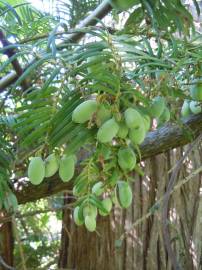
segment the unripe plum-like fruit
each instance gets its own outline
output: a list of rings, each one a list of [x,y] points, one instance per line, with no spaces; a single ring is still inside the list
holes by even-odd
[[[92,216],[86,216],[85,219],[85,225],[88,231],[92,232],[95,231],[96,227],[96,219]]]
[[[99,214],[102,216],[107,216],[111,210],[112,208],[112,202],[110,198],[106,198],[102,200],[102,203],[101,201],[103,208],[107,211],[105,212],[100,209],[99,210]]]
[[[100,182],[95,183],[92,188],[92,193],[96,195],[96,196],[100,196],[104,191],[103,186],[103,182],[99,181]]]
[[[189,105],[190,105],[190,109],[193,114],[196,114],[201,113],[202,109],[201,110],[201,105],[196,101],[191,101]]]
[[[190,114],[191,113],[189,105],[189,101],[187,100],[185,100],[182,106],[181,111],[181,115],[184,117],[188,117]]]
[[[144,114],[142,117],[144,125],[145,125],[145,130],[148,131],[149,131],[149,130],[151,126],[151,120],[149,116],[149,115]]]
[[[84,224],[84,220],[81,220],[79,216],[79,206],[75,207],[73,214],[73,218],[76,225],[80,226],[80,225]]]
[[[9,192],[9,194],[8,192],[4,198],[3,202],[4,208],[5,208],[7,212],[16,212],[18,208],[18,202],[16,196],[11,192]]]
[[[117,123],[114,118],[111,119],[106,121],[99,129],[97,134],[97,138],[99,142],[104,143],[111,142],[113,138],[117,135],[119,129],[119,125]]]
[[[97,209],[94,205],[88,204],[85,206],[84,205],[83,211],[83,215],[84,217],[89,216],[93,216],[95,219],[97,215]]]
[[[127,208],[131,205],[132,201],[132,191],[130,186],[127,182],[123,181],[119,181],[118,184],[118,199],[121,206],[121,207],[126,208]]]
[[[129,132],[129,137],[132,143],[135,144],[140,144],[144,141],[146,134],[145,126],[143,122],[142,124],[139,128],[133,129],[132,128]]]
[[[122,147],[124,148],[120,148],[118,152],[118,163],[122,170],[126,171],[130,171],[134,169],[136,164],[136,158],[135,154],[131,148],[129,147]]]
[[[85,101],[77,106],[74,110],[72,114],[72,121],[76,123],[80,123],[81,124],[86,122],[91,119],[91,118],[96,111],[97,109],[97,102],[94,100],[87,100],[89,101]]]
[[[136,110],[132,108],[128,108],[125,112],[124,114],[125,120],[127,127],[131,129],[136,128],[137,128],[142,124],[142,120],[143,121],[141,116],[139,112]]]
[[[30,182],[34,185],[39,185],[43,180],[45,176],[45,164],[41,157],[33,157],[30,162],[28,168],[28,175]]]
[[[76,159],[75,155],[71,155],[67,156],[66,155],[61,158],[59,166],[59,175],[61,179],[63,182],[67,182],[72,179],[73,175],[74,177],[75,165]]]
[[[202,82],[199,82],[195,84],[190,88],[190,94],[193,99],[197,101],[202,101]]]
[[[165,101],[163,97],[158,96],[154,98],[151,105],[150,110],[151,115],[155,118],[159,118],[163,112],[165,108]]]
[[[54,175],[57,171],[59,167],[59,161],[57,156],[53,153],[54,154],[50,154],[45,160],[45,177],[50,177]]]
[[[121,122],[119,125],[119,129],[117,135],[117,137],[124,139],[127,137],[128,133],[128,128],[124,122]]]
[[[160,122],[163,123],[168,122],[170,119],[170,112],[168,108],[169,107],[165,107],[165,108],[159,119]]]
[[[104,104],[100,104],[96,113],[96,123],[98,127],[102,125],[105,122],[111,118],[111,112],[108,107]]]

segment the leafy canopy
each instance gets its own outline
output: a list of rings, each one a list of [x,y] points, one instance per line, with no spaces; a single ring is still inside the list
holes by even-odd
[[[3,32],[10,44],[0,48],[0,73],[2,78],[13,69],[12,62],[18,60],[24,71],[9,87],[1,89],[0,102],[1,115],[0,122],[1,127],[0,138],[1,147],[0,154],[0,203],[8,210],[17,204],[10,187],[20,180],[26,181],[28,165],[32,156],[40,156],[44,159],[53,152],[59,159],[76,155],[79,172],[74,171],[75,163],[67,168],[73,171],[74,177],[72,181],[73,191],[79,210],[75,219],[83,224],[85,216],[92,216],[92,212],[85,214],[84,207],[97,207],[102,215],[108,214],[110,207],[103,202],[103,196],[126,208],[131,201],[130,184],[133,179],[132,172],[144,173],[136,162],[142,160],[139,147],[149,130],[158,128],[168,121],[180,121],[180,111],[184,100],[195,100],[195,106],[201,107],[196,102],[202,98],[192,94],[191,87],[200,89],[201,59],[201,34],[195,31],[192,15],[180,0],[164,1],[130,1],[128,6],[122,5],[125,1],[112,1],[113,10],[112,15],[114,21],[123,18],[122,10],[127,10],[128,18],[121,28],[111,29],[99,20],[99,26],[82,28],[74,31],[86,33],[86,38],[76,43],[70,39],[69,29],[75,26],[78,21],[80,10],[72,6],[84,7],[81,16],[86,16],[100,1],[94,1],[87,5],[87,1],[70,1],[68,5],[60,1],[56,2],[56,10],[51,14],[39,11],[26,2],[21,1],[17,4],[0,1],[0,21]],[[72,115],[85,100],[95,100],[96,108],[84,122],[72,119]],[[81,110],[79,118],[89,113],[89,108]],[[187,102],[186,115],[192,112]],[[11,57],[7,57],[9,50],[15,51]],[[136,120],[139,116],[139,122],[134,125],[134,113]],[[196,1],[193,1],[199,14],[199,7]],[[25,80],[28,87],[22,87]],[[87,223],[87,228],[93,229]]]

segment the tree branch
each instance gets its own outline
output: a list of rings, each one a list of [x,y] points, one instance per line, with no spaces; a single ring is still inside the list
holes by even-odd
[[[20,65],[17,59],[14,59],[11,63],[15,71],[16,76],[18,76],[18,77],[22,75],[23,71],[23,70]],[[7,47],[8,46],[12,44],[6,39],[6,38],[2,30],[0,30],[0,40],[3,46],[3,47]],[[5,49],[4,54],[8,56],[10,59],[14,54],[15,56],[16,51],[15,50],[10,48],[11,49]],[[24,88],[25,90],[28,86],[27,82],[24,80],[22,83],[23,90]],[[13,81],[13,75],[14,73],[11,74],[12,80],[10,81]],[[0,90],[2,89],[0,85]],[[5,76],[4,78],[6,78]],[[1,84],[1,80],[0,82]],[[4,80],[5,82],[5,79]]]
[[[195,139],[199,135],[202,130],[202,114],[197,114],[199,115],[194,115],[184,120],[181,126],[174,124],[169,124],[157,130],[149,132],[143,143],[140,147],[140,149],[142,156],[142,160],[156,155],[177,147],[182,146],[189,143]],[[35,201],[42,198],[47,197],[62,191],[67,190],[71,190],[72,182],[65,183],[61,181],[57,174],[54,177],[46,179],[41,185],[35,186],[29,183],[20,187],[15,191],[19,204],[23,204],[27,202]],[[79,172],[79,168],[77,168],[77,173]]]
[[[90,26],[93,26],[97,24],[98,20],[100,20],[104,18],[111,10],[112,8],[109,2],[109,0],[105,0],[88,16],[76,27],[75,31],[78,29]],[[7,74],[5,77],[0,80],[0,90],[4,89],[10,85],[15,81],[17,80],[19,76],[18,72],[12,73],[14,72]],[[68,36],[65,41],[66,42],[68,41],[77,42],[87,33],[83,32],[75,32],[73,33],[68,35]]]

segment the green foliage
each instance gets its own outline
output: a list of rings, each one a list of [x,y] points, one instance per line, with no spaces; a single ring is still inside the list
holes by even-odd
[[[55,197],[50,200],[40,200],[34,203],[28,203],[19,207],[21,214],[25,214],[29,213],[31,214],[21,219],[17,219],[17,224],[18,232],[21,236],[21,243],[23,251],[26,257],[26,264],[29,269],[49,269],[56,266],[58,253],[56,252],[59,248],[60,244],[60,238],[61,222],[58,221],[57,215],[61,214],[61,211],[56,212],[55,214],[51,212],[43,212],[48,206],[53,207],[60,207],[62,202],[60,201],[59,197]],[[16,241],[14,252],[14,256],[16,268],[21,269],[22,265],[20,249]],[[38,212],[42,211],[42,213],[31,215],[32,212],[33,214],[37,208]]]
[[[202,48],[200,43],[201,35],[194,33],[192,16],[180,1],[136,1],[124,28],[111,35],[105,25],[101,27],[85,27],[76,31],[86,33],[88,37],[84,42],[73,43],[67,36],[67,24],[71,27],[77,23],[80,15],[84,16],[96,5],[98,1],[78,1],[69,1],[69,5],[58,0],[58,8],[64,7],[64,12],[72,12],[72,16],[65,24],[62,19],[39,11],[26,3],[17,7],[1,2],[0,6],[1,16],[1,24],[7,38],[12,37],[13,44],[0,49],[2,63],[0,73],[2,77],[12,69],[12,61],[17,59],[23,67],[28,66],[12,85],[2,91],[0,104],[2,124],[5,129],[0,134],[0,165],[1,201],[9,192],[8,183],[13,183],[12,174],[17,178],[26,177],[28,164],[30,156],[40,156],[44,159],[51,153],[56,153],[60,159],[64,156],[69,158],[77,154],[80,173],[75,172],[75,161],[72,159],[67,171],[60,167],[59,172],[62,181],[68,181],[72,179],[73,191],[79,211],[75,213],[76,224],[85,223],[90,232],[95,230],[96,222],[87,216],[83,219],[83,210],[86,205],[93,205],[102,215],[109,214],[109,207],[103,203],[103,195],[118,192],[120,205],[125,208],[130,205],[132,199],[129,183],[131,179],[130,171],[135,170],[141,174],[141,169],[136,166],[136,160],[141,158],[139,146],[143,141],[148,131],[153,127],[150,120],[157,120],[159,126],[170,120],[175,121],[179,119],[182,102],[186,99],[193,100],[194,96],[190,92],[190,85],[196,83],[201,75],[201,58]],[[9,59],[5,56],[10,48],[17,52]],[[80,150],[85,150],[85,158],[80,160]],[[129,193],[125,199],[121,187]],[[91,104],[90,108],[82,108],[86,102]],[[26,90],[22,87],[25,81],[29,86]],[[187,108],[183,115],[188,115]]]

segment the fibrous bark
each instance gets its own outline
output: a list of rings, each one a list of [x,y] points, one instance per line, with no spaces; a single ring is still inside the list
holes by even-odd
[[[14,239],[12,226],[12,222],[7,222],[5,223],[0,225],[0,259],[1,257],[0,264],[0,270],[5,270],[10,269],[4,266],[6,265],[13,266],[14,256],[13,258],[14,243]],[[2,217],[3,217],[5,213],[1,212],[0,215]],[[2,261],[3,259],[3,263]]]
[[[198,114],[190,117],[183,121],[180,125],[174,124],[168,124],[161,128],[154,131],[149,132],[143,143],[140,147],[141,154],[142,156],[142,160],[156,155],[167,151],[174,148],[188,144],[202,132],[202,114]],[[65,183],[61,181],[57,174],[54,177],[46,179],[41,185],[35,186],[29,183],[27,183],[16,190],[15,193],[20,204],[23,204],[27,202],[35,201],[42,198],[52,195],[65,190],[71,189],[72,182]],[[78,168],[77,172],[80,170]]]

